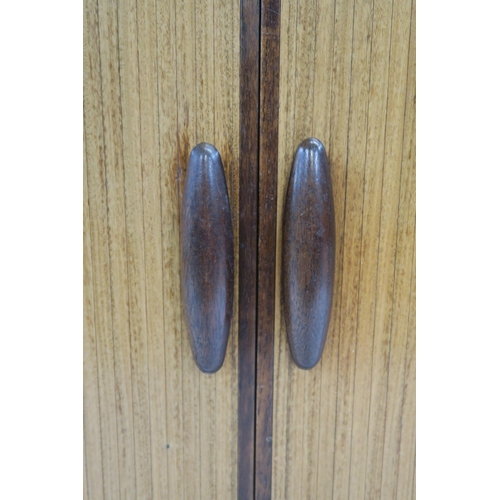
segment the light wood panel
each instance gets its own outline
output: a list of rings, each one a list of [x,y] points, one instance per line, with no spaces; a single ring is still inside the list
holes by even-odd
[[[273,499],[411,498],[414,486],[415,450],[415,282],[414,278],[415,196],[415,8],[411,0],[345,0],[309,2],[299,0],[282,3],[281,28],[276,306],[273,449]],[[310,135],[322,140],[330,158],[336,214],[337,244],[334,306],[328,336],[321,363],[310,371],[299,370],[291,361],[281,307],[281,235],[284,199],[294,153],[299,142]]]
[[[236,498],[237,474],[237,292],[233,309],[233,322],[223,369],[213,375],[201,374],[194,363],[182,319],[180,297],[179,214],[185,169],[190,150],[200,141],[212,142],[218,149],[223,160],[232,208],[235,248],[238,248],[239,142],[239,2],[218,0],[162,2],[151,0],[85,0],[84,7],[84,91],[85,154],[84,177],[84,419],[86,495],[91,499],[162,498]]]

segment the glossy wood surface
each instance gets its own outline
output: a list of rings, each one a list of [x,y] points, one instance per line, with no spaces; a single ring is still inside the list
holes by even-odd
[[[311,369],[318,363],[321,357],[328,332],[333,296],[335,244],[334,205],[329,162],[323,145],[318,139],[310,138],[301,142],[296,152],[290,176],[284,209],[283,231],[282,283],[283,289],[283,305],[286,330],[292,358],[299,368]]]
[[[192,150],[189,158],[184,186],[181,216],[181,248],[182,260],[181,285],[183,297],[184,314],[194,359],[200,370],[206,373],[214,373],[220,369],[224,360],[228,339],[232,313],[234,281],[234,252],[230,205],[221,158],[216,148],[208,143],[201,143]]]
[[[180,213],[189,152],[202,141],[217,145],[224,167],[231,208],[235,248],[238,244],[239,162],[239,47],[240,1],[215,0],[158,2],[151,0],[84,0],[84,114],[86,177],[84,224],[84,319],[84,427],[87,493],[90,499],[234,499],[237,494],[238,337],[237,322],[238,258],[235,254],[235,293],[232,322],[224,364],[216,374],[203,374],[195,365],[182,312],[180,273]]]
[[[415,443],[415,294],[414,266],[415,212],[415,7],[411,0],[319,0],[315,2],[302,1],[282,2],[280,56],[279,137],[276,308],[275,322],[272,499],[414,499]],[[312,370],[304,371],[295,366],[288,346],[280,284],[284,203],[294,152],[305,137],[316,137],[323,143],[329,159],[335,204],[336,250],[334,297],[330,326],[321,360]]]

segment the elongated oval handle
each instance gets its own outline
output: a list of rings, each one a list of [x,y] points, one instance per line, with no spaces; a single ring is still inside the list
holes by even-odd
[[[231,321],[234,288],[233,235],[229,198],[221,158],[215,147],[206,143],[201,143],[192,150],[189,158],[183,196],[181,220],[181,246],[182,260],[181,279],[184,311],[191,347],[195,361],[202,372],[213,373],[220,369],[224,361]]]
[[[301,369],[312,369],[321,358],[327,335],[333,298],[335,242],[334,205],[329,163],[322,143],[318,139],[310,138],[303,141],[297,149],[290,176],[284,212],[282,278],[285,321],[292,358]]]

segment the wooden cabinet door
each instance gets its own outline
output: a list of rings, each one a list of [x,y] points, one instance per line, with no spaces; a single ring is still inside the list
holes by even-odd
[[[235,244],[238,249],[239,221],[239,44],[240,8],[238,0],[174,0],[85,0],[84,5],[84,188],[84,285],[84,426],[86,490],[89,499],[168,499],[236,498],[237,477],[238,317],[238,287],[236,283],[231,333],[223,368],[214,375],[202,374],[195,365],[181,315],[180,282],[179,223],[182,187],[189,152],[198,142],[207,141],[217,146],[223,161],[231,203]],[[238,252],[235,256],[235,283],[238,279]]]
[[[358,499],[412,499],[415,495],[415,9],[413,0],[325,0],[288,2],[277,0],[84,0],[84,432],[85,494],[88,499]],[[185,172],[190,150],[202,141],[214,144],[222,156],[232,210],[235,256],[235,293],[232,323],[224,365],[216,374],[202,374],[195,365],[182,315],[180,272],[180,219]],[[334,195],[336,238],[334,302],[322,361],[311,370],[300,370],[291,359],[282,312],[281,265],[284,202],[293,156],[300,141],[314,136],[324,144],[329,160]]]
[[[415,62],[415,4],[410,0],[393,1],[383,0],[281,1],[279,61],[279,106],[276,223],[276,280],[273,357],[268,361],[259,354],[258,367],[270,372],[265,380],[273,380],[272,419],[272,457],[256,465],[260,479],[256,484],[256,498],[291,499],[409,499],[415,496]],[[334,303],[327,341],[320,363],[310,371],[299,370],[290,357],[283,316],[281,294],[281,267],[283,206],[294,153],[302,139],[313,136],[323,141],[330,161],[337,229]],[[264,442],[257,429],[257,440]]]

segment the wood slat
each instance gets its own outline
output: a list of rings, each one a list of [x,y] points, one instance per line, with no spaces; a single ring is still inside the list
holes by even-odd
[[[101,450],[92,447],[92,440],[88,440],[89,452],[94,454],[88,460],[102,461],[102,483],[99,485],[99,477],[93,474],[89,475],[88,492],[96,498],[116,498],[120,496],[119,469],[120,465],[119,461],[115,383],[115,368],[111,295],[111,281],[108,230],[108,214],[106,184],[106,173],[107,163],[111,157],[111,152],[105,152],[105,136],[102,93],[103,81],[101,74],[102,65],[106,63],[106,56],[108,47],[106,38],[101,39],[101,23],[97,2],[88,0],[85,5],[86,31],[85,35],[84,72],[84,113],[89,209],[88,218],[89,222],[92,258],[92,273],[91,280],[94,299],[95,336],[97,367],[96,373],[99,396]],[[94,411],[97,402],[93,402]]]
[[[287,480],[290,468],[293,464],[289,458],[294,455],[287,445],[291,444],[299,447],[298,440],[292,441],[288,438],[291,415],[288,411],[288,404],[294,402],[294,395],[290,391],[298,387],[289,381],[293,375],[290,371],[291,367],[289,349],[280,326],[283,321],[281,307],[276,306],[275,312],[274,367],[273,416],[273,427],[272,498],[290,498],[290,486]],[[292,84],[297,40],[291,27],[296,25],[297,13],[297,2],[283,2],[281,9],[280,48],[280,120],[278,141],[278,168],[283,165],[288,177],[293,159],[293,144],[295,100],[295,92],[296,86]],[[275,300],[277,305],[281,305],[280,295],[281,291],[281,262],[282,246],[281,229],[283,225],[283,205],[287,187],[287,183],[279,180],[281,172],[278,172],[277,193],[276,254],[276,287]],[[284,120],[289,126],[284,128],[281,124]]]
[[[340,312],[338,384],[334,468],[334,483],[333,498],[349,498],[349,478],[353,430],[353,408],[356,366],[357,331],[359,292],[359,269],[363,220],[363,190],[359,188],[364,184],[366,157],[366,146],[371,53],[372,5],[368,2],[356,1],[353,6],[352,51],[350,86],[351,90],[349,110],[349,131],[347,148],[346,205],[344,224],[343,274],[341,290],[341,308]]]
[[[415,297],[416,293],[415,280],[416,265],[415,260],[415,249],[414,247],[410,305],[411,305],[408,321],[408,333],[407,337],[404,387],[404,391],[402,403],[402,413],[401,417],[398,452],[399,464],[398,462],[396,498],[411,498],[415,487],[416,461],[416,430],[415,426],[416,396],[416,383],[415,356],[416,352],[415,337]]]
[[[257,278],[258,168],[259,134],[259,61],[260,4],[259,0],[241,0],[240,58],[238,67],[240,75],[240,139],[239,176],[241,188],[239,192],[239,268],[238,369],[238,474],[237,496],[242,500],[254,500],[255,408],[257,309]]]
[[[178,173],[179,169],[177,111],[176,107],[177,88],[175,2],[159,2],[156,6],[157,27],[158,91],[158,110],[160,161],[160,181],[162,244],[163,303],[165,358],[166,404],[167,415],[166,420],[167,441],[165,445],[168,457],[167,462],[167,498],[184,498],[183,425],[182,374],[183,372],[181,311],[180,290],[179,217]]]
[[[113,330],[112,337],[114,353],[118,443],[119,447],[119,477],[120,495],[124,498],[134,498],[136,491],[136,468],[135,451],[131,355],[127,250],[126,219],[123,161],[120,89],[117,4],[99,2],[99,29],[101,48],[101,62],[102,80],[101,95],[103,111],[106,168],[104,181],[107,195],[107,229],[109,236],[109,261],[111,277],[111,295]]]
[[[381,496],[389,498],[396,498],[399,479],[399,462],[401,458],[401,429],[404,398],[404,389],[407,365],[406,361],[409,330],[409,318],[412,305],[412,272],[415,247],[415,225],[416,219],[415,208],[416,202],[415,197],[416,187],[415,156],[411,153],[414,147],[415,121],[415,53],[415,32],[413,24],[414,11],[412,17],[411,35],[408,59],[408,75],[407,79],[401,165],[401,172],[394,276],[393,305],[391,323],[391,333],[386,414],[386,428],[384,446]],[[402,460],[411,462],[415,453],[403,453]],[[414,443],[414,437],[410,436],[403,444]]]
[[[151,453],[152,497],[156,499],[166,498],[168,485],[167,416],[166,408],[165,345],[163,303],[162,234],[162,211],[158,98],[158,78],[156,4],[155,0],[146,0],[137,4],[138,55],[139,71],[141,152],[144,239],[146,310],[148,357],[148,381],[150,397],[150,429]]]
[[[376,297],[376,286],[378,263],[378,253],[379,217],[382,200],[381,194],[386,112],[388,88],[388,77],[392,6],[391,2],[374,2],[373,9],[369,84],[368,119],[366,143],[366,152],[363,194],[363,216],[361,242],[361,258],[359,264],[359,292],[355,379],[350,468],[350,498],[364,497],[368,441],[366,434],[370,413],[370,402],[369,397],[372,372],[373,331]]]
[[[263,0],[261,4],[260,31],[259,160],[258,209],[257,289],[257,338],[256,371],[255,458],[255,499],[266,499],[271,496],[272,486],[273,393],[274,333],[275,300],[276,232],[276,193],[277,189],[279,96],[280,0]]]
[[[87,471],[86,456],[85,443],[84,441],[83,452],[83,500],[88,500],[88,495],[87,476]]]
[[[413,253],[411,283],[411,296],[409,302],[409,311],[406,342],[404,375],[399,442],[398,448],[397,498],[410,498],[413,494],[415,467],[415,448],[416,374],[415,358],[416,354],[415,334],[416,327],[415,323],[416,289],[415,275],[416,271],[416,247],[414,244]],[[406,109],[402,164],[403,174],[409,171],[409,182],[414,183],[410,188],[410,193],[415,194],[415,172],[416,154],[415,133],[416,121],[415,110],[416,90],[415,86],[416,54],[415,4],[413,1],[412,14],[412,19],[408,73],[408,85],[406,99]],[[415,213],[409,213],[408,222],[403,221],[398,225],[403,232],[407,223],[409,230],[415,232]],[[414,200],[412,210],[416,209]]]
[[[144,227],[142,180],[141,133],[141,120],[137,19],[136,2],[131,0],[119,0],[117,7],[118,14],[119,66],[120,79],[119,83],[122,125],[123,171],[123,179],[125,194],[126,243],[129,298],[130,338],[131,355],[135,458],[136,466],[136,495],[140,498],[152,497],[151,438],[148,349]],[[110,36],[115,32],[111,29]]]
[[[380,215],[380,226],[378,244],[378,265],[376,295],[376,307],[374,329],[374,343],[372,367],[372,377],[370,411],[370,419],[368,429],[368,454],[365,495],[369,498],[380,498],[381,489],[384,441],[386,429],[386,414],[388,390],[388,378],[391,330],[390,326],[393,303],[394,276],[401,167],[404,120],[411,11],[411,1],[393,3],[387,108],[384,153],[384,165],[382,174],[382,199]]]
[[[175,36],[177,75],[177,110],[178,122],[177,129],[179,145],[178,161],[179,193],[183,193],[183,180],[190,150],[197,144],[198,115],[197,110],[196,76],[195,29],[195,4],[188,0],[175,1],[176,10],[175,14],[176,24]],[[200,375],[192,358],[190,346],[186,337],[187,333],[181,321],[182,367],[183,433],[181,444],[183,449],[184,473],[189,475],[190,480],[184,483],[184,492],[185,498],[201,499],[200,436]]]
[[[101,499],[103,494],[103,484],[101,450],[101,430],[99,396],[96,340],[95,333],[94,298],[93,291],[91,243],[88,188],[87,177],[87,167],[85,143],[84,138],[84,145],[83,206],[84,224],[83,241],[84,245],[83,252],[84,259],[83,266],[84,281],[83,286],[84,304],[84,331],[83,344],[84,358],[83,362],[84,378],[83,398],[84,410],[84,462],[85,466],[84,477],[84,489],[91,498]]]

